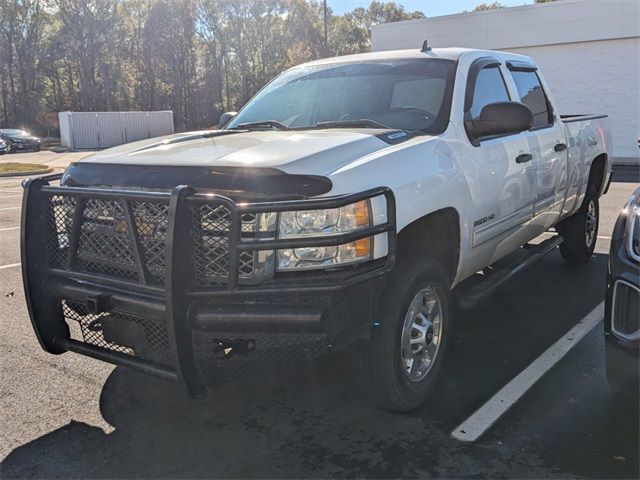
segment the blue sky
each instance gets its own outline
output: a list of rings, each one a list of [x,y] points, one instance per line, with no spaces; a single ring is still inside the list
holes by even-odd
[[[396,3],[404,5],[406,10],[411,11],[420,10],[428,17],[459,13],[465,10],[471,10],[477,5],[481,3],[493,3],[494,0],[395,0]],[[354,8],[359,7],[366,7],[370,2],[370,0],[327,0],[327,3],[335,14],[341,14]],[[518,6],[533,3],[533,0],[500,0],[500,2],[507,6]]]

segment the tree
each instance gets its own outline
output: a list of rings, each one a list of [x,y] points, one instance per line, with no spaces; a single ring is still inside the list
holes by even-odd
[[[484,11],[500,9],[505,8],[505,5],[499,2],[495,2],[491,3],[482,3],[476,6],[473,10],[473,12]]]
[[[422,12],[410,12],[397,3],[374,1],[366,8],[357,8],[340,16],[327,11],[328,42],[324,34],[324,10],[320,0],[0,0],[0,127],[24,127],[42,134],[56,127],[56,112],[66,110],[87,111],[147,110],[172,109],[177,130],[213,126],[223,111],[238,109],[267,82],[285,68],[325,56],[363,52],[370,49],[370,31],[373,24],[425,17]]]
[[[329,34],[331,54],[336,55],[365,52],[370,49],[370,33],[372,25],[413,19],[424,18],[425,14],[419,11],[407,12],[404,7],[393,2],[384,3],[379,1],[372,1],[366,9],[360,7],[346,13],[340,17],[335,17],[331,19],[332,28]]]

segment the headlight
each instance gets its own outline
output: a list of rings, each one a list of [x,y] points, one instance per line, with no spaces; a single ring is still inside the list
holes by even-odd
[[[365,200],[336,209],[296,211],[280,213],[278,229],[278,238],[304,238],[322,236],[328,236],[351,232],[371,226],[372,221],[369,201]],[[319,247],[310,247],[282,250],[278,251],[278,270],[298,270],[320,268],[349,264],[369,260],[372,255],[372,238],[365,238],[339,246]]]
[[[633,258],[638,261],[640,261],[640,195],[632,195],[625,206],[624,210],[628,217],[625,232],[627,253]]]

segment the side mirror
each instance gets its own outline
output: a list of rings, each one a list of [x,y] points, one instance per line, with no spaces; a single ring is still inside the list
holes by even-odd
[[[484,106],[478,118],[466,122],[467,129],[470,135],[476,139],[488,136],[518,133],[524,131],[529,130],[533,124],[533,115],[530,109],[524,104],[517,102],[498,102]]]
[[[220,128],[221,128],[227,125],[237,114],[237,112],[233,111],[229,112],[226,112],[221,115],[218,123]]]

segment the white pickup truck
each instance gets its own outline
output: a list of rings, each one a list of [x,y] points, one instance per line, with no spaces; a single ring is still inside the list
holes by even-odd
[[[598,200],[609,184],[611,142],[604,115],[560,116],[534,59],[509,53],[463,49],[424,49],[329,58],[292,68],[269,83],[238,113],[223,114],[221,129],[180,134],[128,144],[96,153],[71,165],[63,175],[30,179],[25,185],[22,231],[22,261],[25,290],[32,323],[42,347],[50,353],[74,352],[139,369],[180,383],[192,397],[201,396],[220,380],[294,358],[350,347],[357,380],[373,403],[392,410],[407,411],[427,400],[445,361],[453,323],[452,288],[483,269],[488,274],[461,299],[466,308],[535,259],[559,245],[561,255],[571,264],[585,264],[594,250],[598,226]],[[522,258],[498,270],[495,263],[524,246]],[[553,228],[559,233],[536,245],[527,243]]]

